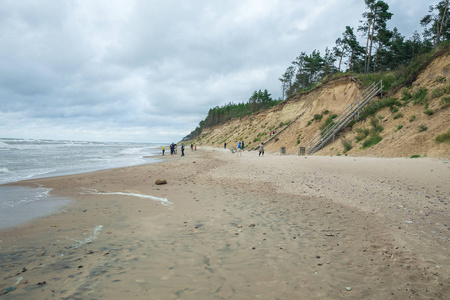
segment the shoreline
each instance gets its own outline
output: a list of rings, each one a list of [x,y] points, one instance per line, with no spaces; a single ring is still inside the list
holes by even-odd
[[[269,153],[259,158],[257,152],[244,152],[242,158],[221,149],[199,149],[194,152],[186,150],[186,157],[169,157],[158,163],[14,183],[18,185],[41,185],[52,189],[55,196],[76,199],[56,213],[9,230],[0,232],[0,253],[3,258],[1,264],[0,293],[10,286],[17,287],[10,295],[21,299],[31,296],[36,299],[57,298],[135,298],[190,299],[259,298],[263,299],[310,298],[387,299],[414,296],[420,299],[443,299],[450,296],[450,259],[447,254],[450,249],[449,216],[450,188],[446,185],[450,172],[449,165],[434,159],[413,160],[354,157],[281,156]],[[169,200],[168,205],[139,195]],[[165,178],[168,183],[160,186],[153,183],[159,178]],[[97,190],[100,194],[85,193],[91,189]]]

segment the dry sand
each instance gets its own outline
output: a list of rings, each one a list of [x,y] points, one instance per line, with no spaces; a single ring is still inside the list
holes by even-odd
[[[450,164],[440,160],[426,158],[414,159],[382,159],[378,158],[281,156],[267,153],[265,157],[258,157],[257,152],[246,152],[240,157],[222,149],[200,149],[196,152],[186,151],[186,157],[165,157],[164,162],[128,168],[115,169],[86,174],[35,180],[19,183],[30,186],[42,185],[53,189],[55,195],[76,199],[59,212],[0,233],[0,290],[15,285],[15,290],[0,296],[5,299],[407,299],[450,299],[450,220],[449,216],[450,188]],[[157,178],[167,179],[167,185],[154,185]],[[153,196],[157,199],[143,198],[137,195]],[[161,197],[171,202],[164,205]]]

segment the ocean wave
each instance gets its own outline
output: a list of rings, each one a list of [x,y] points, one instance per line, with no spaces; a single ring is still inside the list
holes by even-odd
[[[134,147],[132,148],[126,148],[120,151],[119,154],[128,155],[133,155],[141,153],[143,149],[146,149],[142,147],[137,148],[139,147]]]
[[[50,192],[54,189],[41,187],[30,189],[32,188],[26,188],[20,187],[18,188],[14,188],[13,199],[7,196],[4,200],[0,201],[0,208],[9,208],[21,206],[33,202],[50,198]]]
[[[4,168],[0,168],[0,174],[6,174],[11,172],[7,169],[9,168],[2,167]]]
[[[10,147],[10,145],[1,141],[0,142],[0,150],[5,150],[3,149],[8,150]]]

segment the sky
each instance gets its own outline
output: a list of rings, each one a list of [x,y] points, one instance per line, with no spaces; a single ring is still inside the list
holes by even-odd
[[[347,26],[357,28],[365,10],[364,0],[227,0],[29,0],[0,0],[0,138],[16,138],[93,141],[170,143],[179,141],[197,127],[198,123],[206,117],[209,109],[229,103],[247,102],[253,91],[267,89],[274,99],[281,97],[280,77],[302,51],[310,53],[317,48],[323,55],[326,47],[332,48]],[[394,17],[387,23],[390,29],[397,27],[402,35],[409,39],[415,31],[422,33],[420,19],[428,13],[428,6],[437,4],[439,0],[386,0]]]

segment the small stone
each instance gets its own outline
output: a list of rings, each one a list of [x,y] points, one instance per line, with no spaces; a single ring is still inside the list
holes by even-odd
[[[257,225],[253,223],[254,224],[250,224],[249,227],[255,227]]]
[[[164,179],[157,179],[155,182],[156,185],[162,185],[167,184],[167,181]]]
[[[16,290],[16,287],[14,286],[10,286],[6,288],[5,288],[4,292],[7,293],[11,292],[12,291]]]
[[[236,228],[242,228],[242,225],[240,224],[236,226],[238,227]]]
[[[348,291],[351,291],[353,289],[350,287],[346,287],[347,292]]]

